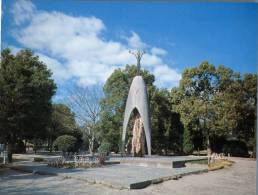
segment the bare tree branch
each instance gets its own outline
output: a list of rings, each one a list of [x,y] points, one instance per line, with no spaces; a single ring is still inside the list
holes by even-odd
[[[89,145],[89,150],[92,154],[93,153],[94,147],[94,143],[97,139],[96,134],[96,125],[99,119],[100,107],[100,101],[103,96],[102,88],[98,85],[97,85],[90,87],[81,87],[76,85],[69,88],[68,89],[68,96],[66,99],[67,104],[74,113],[77,121],[82,128],[84,132],[84,136],[88,139]]]

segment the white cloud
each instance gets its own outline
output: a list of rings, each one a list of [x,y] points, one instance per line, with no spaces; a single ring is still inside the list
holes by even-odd
[[[134,49],[143,49],[148,47],[148,45],[146,43],[142,42],[142,41],[138,34],[132,31],[131,33],[132,33],[130,37],[126,37],[125,39],[127,40],[128,44],[128,46]]]
[[[64,81],[70,78],[70,76],[68,72],[68,69],[63,66],[59,61],[53,58],[52,58],[40,53],[36,53],[36,55],[38,55],[41,61],[48,65],[48,69],[49,68],[52,70],[54,77],[57,81],[58,82],[62,83]]]
[[[157,84],[160,86],[166,86],[167,83],[176,83],[181,79],[181,75],[180,74],[179,75],[177,71],[172,69],[166,65],[161,65],[163,66],[159,66],[154,69],[154,75],[157,77],[163,78],[157,81]]]
[[[105,82],[108,77],[116,68],[124,66],[127,64],[133,64],[137,62],[132,55],[128,53],[128,49],[150,49],[143,57],[142,62],[142,66],[153,72],[156,77],[157,83],[162,86],[171,87],[177,85],[180,77],[179,73],[168,66],[163,61],[161,56],[166,54],[165,50],[160,48],[152,47],[142,41],[139,35],[133,31],[130,37],[126,37],[127,44],[118,41],[108,40],[103,37],[103,33],[108,30],[103,21],[95,17],[75,17],[59,12],[50,12],[38,10],[30,1],[21,0],[15,3],[12,11],[14,18],[14,22],[19,26],[16,26],[14,35],[16,39],[23,47],[27,47],[32,49],[39,55],[40,59],[46,63],[53,72],[54,78],[58,83],[72,78],[77,80],[78,84],[83,85],[91,85]],[[25,23],[22,25],[18,24]]]
[[[151,49],[151,53],[154,55],[162,55],[160,56],[165,55],[167,54],[166,50],[160,48],[154,47]]]
[[[32,17],[34,13],[33,13],[36,9],[36,8],[32,2],[28,0],[19,0],[19,2],[14,3],[13,7],[12,8],[11,12],[14,16],[14,22],[18,25],[19,25],[27,20],[28,20]]]

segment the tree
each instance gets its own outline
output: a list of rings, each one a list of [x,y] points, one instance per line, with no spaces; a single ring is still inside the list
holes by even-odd
[[[88,87],[72,86],[74,87],[70,88],[68,97],[66,101],[69,106],[74,113],[83,132],[84,136],[84,138],[88,140],[87,141],[89,146],[89,150],[91,154],[95,151],[96,146],[96,142],[98,142],[97,125],[98,119],[99,121],[100,109],[100,100],[102,97],[102,93],[101,88],[97,86],[92,87]]]
[[[192,152],[193,150],[193,145],[192,141],[191,134],[188,128],[186,128],[184,129],[183,138],[183,149],[184,153],[188,154]]]
[[[238,130],[237,134],[240,140],[245,140],[249,148],[253,150],[254,157],[256,154],[256,140],[257,118],[256,108],[257,104],[257,75],[255,74],[245,74],[243,77],[241,84],[241,90],[242,92],[240,98],[241,96],[241,106],[239,109],[240,121],[239,119],[237,128]]]
[[[77,141],[75,137],[68,135],[64,135],[60,136],[55,140],[53,145],[59,150],[60,150],[64,153],[65,152],[75,152],[76,150],[76,141]]]
[[[256,88],[257,76],[250,74],[243,77],[231,69],[220,65],[217,68],[207,62],[203,62],[199,67],[185,69],[179,87],[171,90],[171,100],[172,106],[180,115],[186,133],[186,128],[191,134],[192,140],[189,139],[184,139],[184,146],[188,140],[190,145],[195,137],[199,137],[202,142],[202,137],[205,136],[206,144],[205,143],[209,155],[211,152],[211,141],[221,137],[230,138],[234,137],[241,140],[248,142],[249,138],[254,137],[255,132],[254,130],[256,114]]]
[[[46,136],[46,129],[51,117],[51,99],[55,92],[56,86],[51,76],[52,74],[45,64],[39,60],[38,56],[34,56],[30,50],[22,50],[15,55],[13,55],[9,49],[4,49],[1,54],[0,81],[0,90],[1,94],[0,99],[0,126],[1,136],[5,143],[7,143],[9,161],[12,161],[12,148],[18,139],[25,139],[42,138]]]
[[[153,150],[157,153],[163,153],[163,149],[166,155],[168,151],[181,152],[182,148],[183,136],[182,138],[183,130],[183,126],[180,120],[178,113],[173,110],[170,100],[170,95],[168,91],[164,89],[156,89],[151,98],[150,105],[151,109],[152,137],[152,146]]]
[[[50,125],[48,129],[48,142],[49,150],[52,151],[52,148],[53,142],[57,137],[65,134],[75,136],[79,140],[81,136],[80,130],[77,127],[75,119],[75,114],[71,112],[70,108],[64,104],[59,104],[52,104],[52,110],[51,121]]]
[[[217,71],[221,78],[224,77],[223,81],[227,85],[221,85],[220,90],[215,99],[216,109],[215,108],[216,114],[215,116],[216,120],[214,123],[220,133],[227,133],[229,140],[236,139],[240,142],[244,142],[253,152],[255,155],[255,149],[256,145],[255,141],[256,125],[256,102],[257,80],[257,75],[253,74],[246,74],[242,76],[237,73],[233,73],[233,71],[224,67],[220,66]],[[227,82],[225,82],[225,78],[227,78]],[[224,90],[221,90],[222,86]]]
[[[101,153],[105,153],[107,156],[110,151],[110,145],[111,147],[110,143],[106,142],[102,142],[98,149],[98,152]]]
[[[182,80],[180,82],[181,86],[184,90],[186,96],[192,97],[194,102],[199,106],[195,106],[195,109],[198,109],[198,114],[199,124],[205,133],[204,134],[206,137],[206,141],[207,151],[209,156],[211,155],[211,151],[210,136],[212,130],[212,124],[214,117],[214,106],[213,101],[218,89],[218,78],[216,74],[216,70],[215,67],[207,62],[203,62],[198,68],[191,68],[184,71]]]
[[[179,135],[183,136],[183,146],[182,151],[185,153],[189,153],[194,149],[193,140],[194,136],[193,133],[198,132],[200,132],[200,129],[198,115],[198,109],[194,109],[199,107],[199,106],[193,97],[185,96],[185,93],[183,89],[179,87],[176,87],[171,90],[170,95],[170,103],[172,107],[171,109],[178,115],[178,121],[180,121],[181,122],[179,127],[183,130],[179,131]]]

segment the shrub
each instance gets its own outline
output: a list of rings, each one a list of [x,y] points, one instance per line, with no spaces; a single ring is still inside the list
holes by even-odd
[[[247,157],[249,156],[248,151],[248,149],[246,143],[240,140],[230,140],[226,142],[223,147],[223,154],[224,152],[227,156],[228,153],[232,155],[232,156]]]
[[[61,136],[60,136],[55,140],[53,144],[56,149],[57,147],[57,149],[62,151],[63,152],[73,152],[75,151],[76,141],[77,141],[75,137],[68,135],[63,135]]]
[[[107,142],[102,142],[98,149],[98,152],[101,153],[108,155],[110,151],[111,148],[111,144]]]

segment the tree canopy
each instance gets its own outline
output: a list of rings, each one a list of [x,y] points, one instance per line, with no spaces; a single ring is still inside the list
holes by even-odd
[[[51,122],[48,128],[47,136],[48,140],[48,146],[50,151],[52,151],[52,149],[53,141],[58,137],[65,134],[70,135],[76,137],[79,141],[82,136],[82,133],[76,123],[75,118],[75,114],[71,111],[69,107],[64,104],[58,103],[60,104],[52,104]]]
[[[47,140],[50,151],[54,140],[63,135],[72,136],[72,144],[77,149],[81,144],[83,135],[91,152],[95,151],[99,146],[108,147],[109,151],[120,152],[122,127],[126,100],[132,80],[137,74],[137,68],[133,65],[117,69],[110,75],[103,87],[104,96],[98,87],[88,88],[74,87],[66,100],[67,105],[60,103],[53,104],[51,99],[57,89],[52,77],[52,73],[43,62],[29,50],[22,50],[15,55],[8,49],[4,49],[1,54],[0,79],[0,141],[7,144],[10,161],[14,145],[22,145],[23,140],[35,140],[35,146]],[[255,153],[256,138],[257,75],[249,73],[242,75],[222,65],[215,66],[206,61],[195,67],[187,68],[183,71],[179,86],[171,89],[161,89],[154,85],[155,76],[146,70],[140,70],[140,74],[143,78],[147,87],[150,109],[151,122],[152,152],[157,154],[180,153],[190,153],[194,150],[206,149],[209,153],[213,151],[230,151],[244,153],[251,150]],[[133,125],[132,115],[127,128],[132,129]],[[129,142],[132,133],[129,129],[127,137]],[[234,147],[238,142],[239,148]]]
[[[175,110],[180,114],[185,129],[189,130],[193,139],[199,136],[201,139],[205,136],[206,143],[201,142],[201,149],[204,145],[211,151],[211,140],[213,140],[217,137],[224,137],[225,139],[234,138],[243,140],[247,143],[254,138],[255,131],[256,107],[256,89],[257,75],[249,74],[242,76],[231,69],[223,66],[222,65],[217,67],[207,62],[202,62],[199,67],[189,68],[184,70],[180,84],[180,86],[171,90],[171,100]]]
[[[46,129],[51,119],[51,97],[55,94],[56,86],[51,76],[51,72],[44,63],[40,61],[38,57],[33,55],[33,53],[29,50],[22,50],[15,55],[13,55],[9,49],[4,49],[1,54],[0,79],[0,125],[1,137],[4,142],[8,144],[9,158],[11,160],[11,156],[12,146],[18,138],[29,139],[45,136]]]

